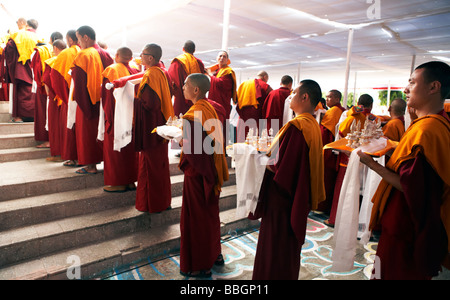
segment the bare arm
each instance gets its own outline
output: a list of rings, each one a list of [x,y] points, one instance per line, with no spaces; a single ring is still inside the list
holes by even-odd
[[[356,153],[360,156],[360,161],[374,171],[390,184],[398,190],[402,192],[403,192],[403,189],[400,180],[400,175],[392,171],[381,165],[377,162],[370,156],[366,154],[360,150]]]

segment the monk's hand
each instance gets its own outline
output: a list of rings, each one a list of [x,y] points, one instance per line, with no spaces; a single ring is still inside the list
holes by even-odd
[[[366,165],[370,168],[372,168],[373,164],[377,163],[376,162],[372,157],[365,153],[361,150],[360,149],[357,153],[357,154],[360,158],[360,162]]]

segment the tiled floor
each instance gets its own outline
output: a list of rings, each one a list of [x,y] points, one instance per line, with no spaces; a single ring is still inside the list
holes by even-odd
[[[353,271],[343,273],[334,272],[330,270],[332,264],[331,257],[333,246],[333,229],[322,224],[323,215],[311,213],[308,221],[307,236],[301,255],[301,267],[299,279],[304,280],[315,280],[320,279],[341,280],[345,279],[354,280],[368,280],[370,276],[377,244],[371,242],[365,246],[358,244]],[[225,260],[225,265],[221,267],[215,266],[212,271],[212,280],[251,280],[258,235],[259,231],[255,229],[238,235],[232,234],[224,238],[222,244],[222,250]],[[157,261],[144,261],[137,265],[125,266],[116,269],[112,274],[108,274],[101,279],[112,280],[181,280],[188,279],[179,274],[179,257],[177,253]]]

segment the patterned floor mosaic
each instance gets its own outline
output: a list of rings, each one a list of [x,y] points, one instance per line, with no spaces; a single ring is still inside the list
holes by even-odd
[[[339,273],[331,271],[332,262],[331,257],[333,249],[333,228],[328,227],[321,222],[327,216],[311,213],[308,220],[307,237],[301,253],[301,268],[299,278],[301,280],[369,280],[372,269],[377,243],[370,242],[366,245],[358,245],[353,271],[343,273]],[[212,280],[251,280],[254,260],[259,232],[255,230],[238,235],[232,234],[224,238],[222,242],[222,250],[225,260],[225,265],[220,267],[215,266],[212,271]],[[105,280],[182,280],[189,279],[179,274],[179,256],[175,254],[157,261],[142,262],[138,265],[118,269],[106,276]]]

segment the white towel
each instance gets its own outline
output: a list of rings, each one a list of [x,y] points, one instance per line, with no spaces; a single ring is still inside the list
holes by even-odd
[[[235,161],[236,171],[237,203],[236,217],[243,218],[247,217],[250,212],[254,213],[257,205],[259,194],[267,163],[269,159],[265,154],[261,154],[252,146],[241,143],[233,145],[233,157]]]
[[[73,100],[74,84],[73,78],[71,81],[70,93],[69,94],[68,107],[67,126],[68,129],[72,129],[76,119],[77,102]]]
[[[291,99],[292,99],[292,95],[291,95],[287,98],[286,99],[284,104],[283,119],[283,126],[291,120],[292,120],[294,116],[294,112],[293,111],[290,107]]]
[[[105,115],[102,103],[102,99],[100,99],[99,117],[98,130],[97,140],[102,141],[104,141],[105,125]]]

